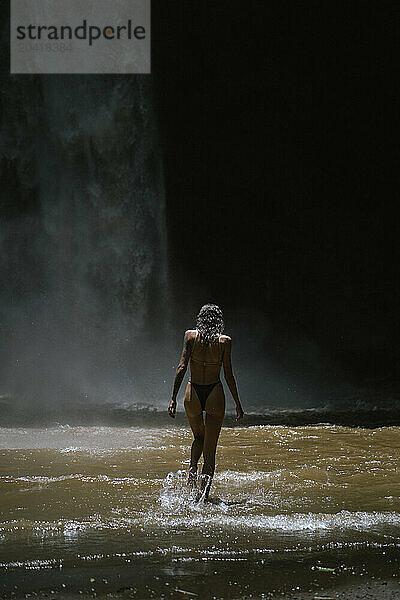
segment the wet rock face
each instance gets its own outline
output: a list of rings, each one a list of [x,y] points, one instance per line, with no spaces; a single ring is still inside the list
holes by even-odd
[[[132,385],[132,345],[165,320],[166,288],[166,239],[161,159],[153,110],[150,76],[88,76],[11,76],[3,81],[0,179],[4,198],[0,231],[0,249],[2,256],[2,288],[0,302],[4,331],[2,351],[7,357],[4,368],[6,391],[42,395],[67,392],[73,394],[104,391],[104,380],[129,378],[128,386]]]

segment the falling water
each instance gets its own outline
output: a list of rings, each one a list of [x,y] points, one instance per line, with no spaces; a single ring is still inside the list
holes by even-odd
[[[152,96],[151,79],[147,76],[49,76],[45,77],[13,76],[2,102],[4,118],[2,148],[1,179],[3,193],[7,193],[0,231],[0,245],[2,260],[2,287],[0,301],[2,332],[2,394],[38,401],[38,410],[47,404],[78,403],[84,401],[139,402],[146,398],[145,378],[157,395],[158,390],[146,369],[146,357],[151,352],[145,341],[152,335],[160,345],[165,339],[168,303],[165,210],[162,167]]]

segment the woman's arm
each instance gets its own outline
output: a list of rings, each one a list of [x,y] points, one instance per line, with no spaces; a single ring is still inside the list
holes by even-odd
[[[226,382],[234,400],[236,407],[236,420],[239,421],[243,418],[243,410],[240,401],[235,378],[233,372],[231,359],[231,355],[232,341],[230,337],[226,336],[226,341],[225,341],[223,357],[224,375]]]
[[[176,409],[176,398],[180,388],[182,382],[186,372],[191,352],[191,340],[189,336],[189,331],[186,331],[184,336],[183,349],[180,361],[177,367],[175,376],[172,395],[168,409],[169,415],[173,418],[175,417]]]

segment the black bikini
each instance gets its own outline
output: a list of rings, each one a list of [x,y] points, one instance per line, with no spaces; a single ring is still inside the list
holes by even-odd
[[[209,384],[201,384],[195,383],[190,379],[191,386],[193,386],[200,401],[202,411],[205,411],[206,402],[208,397],[214,388],[218,384],[222,382],[218,379],[216,382]],[[203,361],[193,358],[193,353],[196,341],[197,335],[197,331],[196,334],[193,345],[192,354],[190,360],[198,363],[203,365],[203,367],[210,366],[222,365],[222,359],[218,362],[211,362]],[[218,341],[220,347],[220,335]]]
[[[194,388],[200,401],[202,411],[205,411],[206,402],[208,397],[214,388],[218,383],[221,383],[220,380],[219,381],[214,383],[205,385],[201,384],[197,384],[193,382],[191,382],[191,384]]]

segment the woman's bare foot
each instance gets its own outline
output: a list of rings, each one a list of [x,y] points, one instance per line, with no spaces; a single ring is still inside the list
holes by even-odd
[[[211,485],[212,477],[206,474],[202,474],[200,480],[201,478],[200,485],[200,495],[198,499],[203,498],[205,502],[208,501],[208,498]]]

